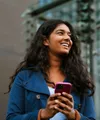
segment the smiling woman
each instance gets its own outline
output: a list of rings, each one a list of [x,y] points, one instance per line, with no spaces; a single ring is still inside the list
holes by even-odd
[[[71,48],[73,42],[72,42],[71,38],[71,34],[69,29],[65,24],[61,24],[59,25],[58,25],[48,38],[44,41],[44,45],[47,46],[48,46],[49,52],[54,53],[59,55],[59,54],[63,55],[61,54],[68,54]]]
[[[94,104],[92,96],[94,92],[94,85],[85,65],[83,63],[81,56],[79,40],[78,40],[73,28],[68,22],[60,20],[50,20],[45,22],[40,26],[35,35],[25,56],[23,61],[20,63],[18,67],[14,73],[15,74],[11,76],[11,81],[9,85],[9,92],[10,92],[8,104],[8,109],[7,113],[6,120],[62,120],[96,120],[95,115]],[[72,90],[70,94],[66,92],[60,93],[56,93],[54,92],[55,88],[55,85],[59,82],[67,82],[72,84]]]

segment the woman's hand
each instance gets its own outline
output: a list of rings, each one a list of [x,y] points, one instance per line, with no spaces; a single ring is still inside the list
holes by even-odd
[[[58,111],[58,110],[54,108],[59,107],[59,106],[56,102],[56,98],[57,98],[62,95],[60,93],[56,93],[52,95],[48,98],[47,104],[45,109],[42,109],[41,115],[41,119],[46,120],[44,119],[48,119],[54,116]]]
[[[58,96],[58,98],[55,102],[60,106],[56,106],[56,108],[55,109],[60,112],[61,112],[67,116],[68,120],[75,120],[75,114],[74,105],[74,101],[72,95],[69,94],[64,92],[64,94],[63,92],[61,96]]]

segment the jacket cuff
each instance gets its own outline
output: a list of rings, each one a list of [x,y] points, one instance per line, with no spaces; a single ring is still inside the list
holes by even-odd
[[[38,113],[38,115],[37,120],[49,120],[47,119],[41,119],[41,113],[43,109],[40,109]]]

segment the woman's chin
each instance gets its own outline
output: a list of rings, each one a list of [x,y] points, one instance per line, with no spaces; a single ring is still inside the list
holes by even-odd
[[[66,51],[62,51],[62,54],[64,54],[68,55],[69,54],[69,50],[64,50]]]
[[[69,51],[62,51],[64,52],[60,52],[59,55],[61,56],[65,56],[69,54]]]

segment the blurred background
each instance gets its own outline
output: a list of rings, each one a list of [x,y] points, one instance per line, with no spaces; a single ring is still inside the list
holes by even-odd
[[[0,0],[0,120],[5,120],[6,110],[7,110],[8,94],[4,94],[8,89],[8,85],[10,81],[9,78],[13,73],[15,69],[18,64],[23,58],[29,44],[37,29],[41,24],[44,21],[50,19],[59,19],[66,20],[72,24],[77,34],[77,35],[81,41],[82,58],[87,65],[90,73],[94,80],[95,86],[96,84],[96,89],[94,97],[95,106],[97,119],[95,120],[100,120],[100,103],[99,105],[100,97],[100,45],[100,0],[26,0],[28,1],[22,0]]]

